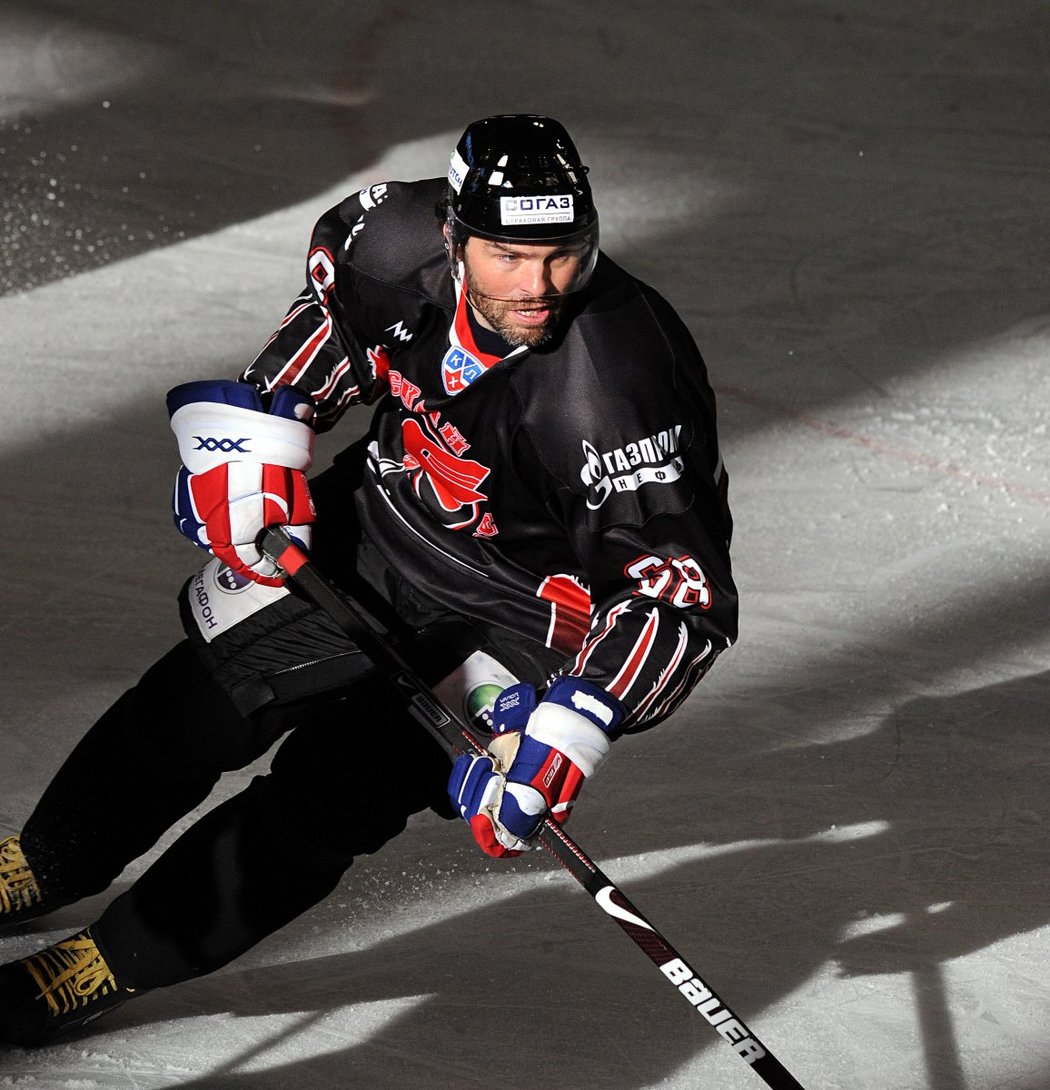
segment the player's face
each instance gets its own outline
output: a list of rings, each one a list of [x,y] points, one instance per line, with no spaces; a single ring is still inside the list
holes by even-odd
[[[471,236],[463,248],[464,278],[469,300],[483,325],[497,332],[511,345],[535,347],[551,339],[563,307],[564,296],[578,275],[583,252],[580,245],[566,246],[543,244],[494,241]]]

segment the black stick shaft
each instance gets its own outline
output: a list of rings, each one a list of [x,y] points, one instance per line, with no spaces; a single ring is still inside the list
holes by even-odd
[[[555,821],[547,817],[538,834],[539,841],[580,884],[656,966],[681,995],[773,1090],[803,1090],[801,1085],[738,1016],[734,1014],[667,941]],[[345,594],[332,586],[311,563],[305,553],[280,529],[268,529],[261,537],[262,550],[284,570],[294,584],[335,622],[391,681],[417,720],[430,732],[453,760],[465,752],[480,753],[486,749],[467,724],[452,714],[406,661]]]

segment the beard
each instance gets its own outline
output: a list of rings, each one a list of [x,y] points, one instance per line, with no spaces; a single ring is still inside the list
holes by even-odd
[[[564,306],[564,298],[550,296],[512,300],[500,299],[479,293],[472,289],[468,275],[466,279],[466,290],[468,302],[488,325],[513,347],[537,348],[552,340],[557,330]],[[521,312],[537,314],[541,311],[548,311],[544,321],[526,321],[521,316]]]

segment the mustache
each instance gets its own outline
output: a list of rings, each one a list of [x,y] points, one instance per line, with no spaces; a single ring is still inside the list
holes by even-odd
[[[538,296],[518,297],[505,297],[481,292],[471,286],[465,290],[469,301],[480,300],[514,305],[516,309],[526,310],[531,309],[552,309],[564,302],[564,295],[557,293]]]

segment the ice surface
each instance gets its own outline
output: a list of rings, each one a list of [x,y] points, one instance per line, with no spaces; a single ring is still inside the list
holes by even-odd
[[[94,717],[179,635],[172,596],[197,559],[169,528],[168,492],[175,465],[162,394],[180,380],[233,374],[253,355],[298,289],[311,221],[340,196],[369,181],[441,174],[448,146],[468,119],[503,110],[542,110],[565,120],[591,164],[608,252],[669,296],[695,331],[717,387],[737,525],[735,567],[742,594],[742,638],[670,724],[619,746],[574,817],[573,834],[810,1090],[1045,1090],[1050,1084],[1050,860],[1047,847],[1050,554],[1050,325],[1046,289],[1050,140],[1048,15],[1038,0],[712,4],[394,3],[10,2],[0,10],[0,289],[4,737],[0,832],[17,829],[58,761]],[[356,866],[329,900],[219,974],[142,999],[51,1049],[0,1055],[0,1085],[33,1090],[468,1088],[619,1090],[762,1085],[578,888],[543,857],[501,867],[472,851],[459,827],[419,818],[389,850]],[[0,942],[9,960],[94,918],[108,894]],[[225,778],[217,798],[244,784],[248,771]]]

